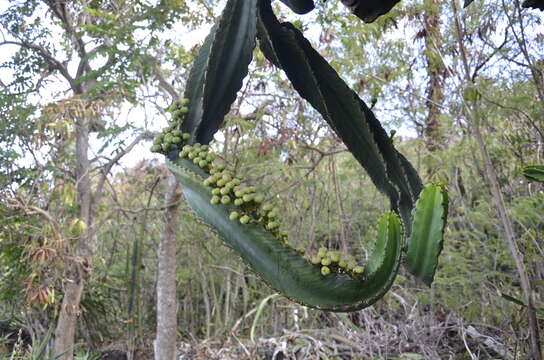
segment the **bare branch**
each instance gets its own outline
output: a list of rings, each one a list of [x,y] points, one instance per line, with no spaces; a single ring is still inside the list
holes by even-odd
[[[153,59],[153,72],[155,76],[159,82],[159,84],[175,101],[179,101],[182,97],[180,93],[164,78],[156,61],[156,59]]]
[[[98,46],[89,51],[86,56],[81,58],[76,75],[76,78],[82,76],[85,71],[90,71],[91,69],[88,62],[94,55],[103,50],[111,49],[113,47],[113,43],[109,39],[105,39],[105,43]],[[98,71],[103,71],[113,64],[113,60],[109,56],[107,63]]]
[[[126,148],[121,151],[112,159],[108,163],[103,166],[101,170],[102,174],[99,180],[97,187],[95,198],[96,199],[100,198],[106,179],[112,168],[119,160],[127,154],[143,139],[147,137],[147,134],[143,133],[135,138],[132,143],[127,146]]]
[[[76,89],[78,86],[72,77],[69,73],[67,67],[61,62],[54,58],[54,56],[46,49],[43,46],[22,41],[4,41],[0,42],[0,46],[7,45],[14,45],[18,46],[35,51],[49,64],[51,68],[58,70],[65,79],[69,82],[72,89]]]
[[[497,54],[508,42],[508,31],[505,32],[505,37],[503,41],[498,47],[494,49],[494,51],[490,54],[480,63],[476,66],[471,77],[471,78],[474,83],[479,71]]]

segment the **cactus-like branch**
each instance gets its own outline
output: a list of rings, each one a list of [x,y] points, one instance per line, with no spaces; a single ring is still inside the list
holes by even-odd
[[[387,13],[401,0],[385,0],[375,1],[369,0],[342,0],[342,3],[350,9],[354,15],[358,17],[366,23],[370,23],[377,19],[378,17]]]
[[[229,0],[222,14],[207,37],[191,70],[184,97],[190,100],[191,106],[183,124],[182,131],[189,133],[195,141],[205,144],[209,143],[223,121],[225,115],[236,98],[236,94],[241,87],[243,79],[248,74],[248,66],[252,58],[252,53],[255,46],[256,22],[256,0]]]
[[[434,277],[438,263],[438,258],[443,246],[443,234],[446,223],[448,208],[448,200],[447,191],[442,186],[434,185],[430,185],[422,191],[414,209],[413,216],[413,223],[411,237],[407,252],[406,261],[406,266],[409,271],[425,283],[430,286]]]
[[[532,166],[528,166],[523,169],[523,174],[528,180],[533,181],[544,182],[544,165],[530,165]]]
[[[417,173],[405,157],[395,149],[390,138],[367,106],[345,83],[296,28],[287,22],[280,25],[272,11],[270,0],[228,0],[225,10],[203,45],[192,69],[183,100],[172,104],[173,122],[154,142],[152,150],[166,154],[168,166],[182,185],[187,202],[199,218],[217,232],[266,283],[289,298],[305,305],[329,311],[353,311],[371,305],[385,294],[392,285],[399,268],[403,248],[409,249],[406,256],[409,271],[428,284],[432,282],[438,261],[447,212],[447,196],[441,187],[431,186],[421,193],[422,185]],[[379,221],[377,242],[366,267],[354,263],[344,254],[322,248],[312,257],[302,249],[293,249],[285,232],[280,229],[279,213],[269,204],[262,204],[264,197],[248,186],[230,169],[216,159],[208,144],[223,121],[246,75],[257,32],[262,52],[277,66],[283,69],[299,94],[318,110],[366,171],[377,188],[389,197],[393,211],[386,213]],[[283,0],[293,6],[313,5],[313,1]],[[412,239],[408,245],[404,240],[401,222],[396,213],[400,213],[404,226],[404,237]]]
[[[282,2],[288,6],[291,10],[298,14],[304,14],[309,12],[313,10],[315,6],[314,5],[314,1],[312,0],[281,0],[281,3]]]
[[[407,233],[410,234],[411,211],[422,187],[419,177],[411,165],[393,146],[392,141],[371,111],[355,92],[351,90],[328,63],[311,45],[304,37],[301,32],[289,23],[280,24],[273,13],[268,0],[259,0],[259,18],[258,35],[263,53],[273,62],[283,69],[295,88],[323,117],[365,169],[378,189],[389,197],[393,209],[400,211]]]
[[[389,212],[380,219],[378,243],[384,246],[379,252],[380,261],[371,274],[353,275],[346,271],[341,270],[324,275],[320,264],[312,264],[309,259],[303,257],[294,249],[288,246],[277,236],[278,232],[266,230],[254,217],[249,223],[245,224],[240,221],[230,219],[230,214],[242,211],[231,202],[224,204],[213,204],[211,190],[202,184],[207,175],[185,158],[166,162],[180,182],[187,202],[196,214],[215,230],[234,251],[270,286],[292,300],[308,306],[331,311],[354,311],[371,305],[385,294],[392,284],[397,273],[400,262],[401,250],[401,223],[393,212]]]

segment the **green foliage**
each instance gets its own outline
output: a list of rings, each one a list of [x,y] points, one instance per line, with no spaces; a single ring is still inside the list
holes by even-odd
[[[16,165],[23,157],[30,144],[21,140],[36,133],[36,124],[26,120],[36,112],[36,106],[27,102],[24,96],[20,95],[13,95],[2,89],[0,92],[0,111],[2,114],[2,121],[0,121],[0,194],[8,192],[16,185],[29,185],[37,175],[28,167],[19,167]]]

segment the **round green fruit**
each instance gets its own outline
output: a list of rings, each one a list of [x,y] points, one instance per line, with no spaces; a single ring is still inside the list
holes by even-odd
[[[339,262],[340,260],[340,254],[336,252],[332,252],[330,253],[329,254],[329,258],[330,258],[332,262]]]
[[[161,145],[158,145],[156,144],[151,147],[151,152],[160,152],[162,148]]]
[[[238,212],[231,212],[231,213],[229,217],[230,220],[233,221],[237,220],[239,217],[239,216]]]
[[[321,257],[317,256],[314,256],[311,260],[312,264],[316,265],[321,264],[321,259],[322,261]]]
[[[220,200],[219,196],[213,196],[210,201],[211,204],[214,205],[218,204],[219,203],[221,199]]]
[[[330,274],[331,272],[329,267],[325,266],[324,265],[321,269],[321,274],[324,276],[326,276]]]
[[[280,226],[279,225],[277,222],[271,222],[267,224],[267,229],[271,230],[275,229]]]
[[[230,203],[231,200],[229,196],[228,195],[224,195],[223,197],[222,195],[221,202],[222,204],[226,204]]]
[[[324,247],[321,247],[318,251],[318,255],[322,257],[325,257],[328,251],[328,249]]]
[[[250,220],[249,216],[245,215],[241,217],[239,221],[240,221],[240,223],[244,224],[248,224]]]

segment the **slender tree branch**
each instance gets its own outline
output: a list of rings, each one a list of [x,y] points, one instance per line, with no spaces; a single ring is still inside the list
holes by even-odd
[[[152,59],[153,73],[155,77],[156,77],[158,81],[160,86],[175,100],[177,101],[181,100],[182,96],[164,77],[157,63],[156,59]]]
[[[493,52],[487,56],[484,60],[477,65],[475,67],[471,77],[472,81],[474,82],[477,76],[479,71],[500,51],[508,42],[507,35],[508,37],[508,31],[506,31],[505,34],[505,38],[501,44],[496,48],[495,48]]]
[[[54,69],[58,70],[65,79],[69,82],[71,87],[75,88],[77,85],[72,77],[68,71],[67,67],[61,62],[54,58],[52,54],[46,49],[42,45],[33,44],[22,41],[4,41],[0,42],[0,46],[7,45],[14,45],[18,46],[35,51]]]
[[[144,132],[135,138],[131,144],[130,144],[124,149],[117,154],[113,159],[103,166],[101,170],[102,174],[100,178],[96,189],[95,198],[100,198],[106,179],[112,168],[119,160],[127,154],[143,139],[147,136]]]

